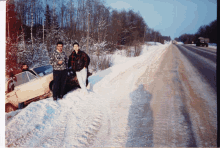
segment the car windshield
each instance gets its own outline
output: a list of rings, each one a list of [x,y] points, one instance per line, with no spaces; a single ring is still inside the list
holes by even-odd
[[[53,69],[51,65],[45,65],[47,66],[38,67],[33,69],[39,76],[43,76],[49,74],[53,72]]]
[[[15,86],[20,86],[18,85],[24,84],[28,82],[29,82],[28,75],[27,77],[27,72],[23,72],[18,74],[14,77],[16,77],[15,82]]]

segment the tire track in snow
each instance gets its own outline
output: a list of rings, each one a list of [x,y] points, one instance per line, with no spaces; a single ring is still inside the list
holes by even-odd
[[[62,123],[59,124],[59,126],[53,129],[53,134],[45,141],[40,145],[47,146],[70,147],[86,147],[92,144],[96,135],[100,128],[101,127],[102,115],[101,111],[96,109],[90,114],[85,114],[81,116],[75,114],[77,109],[74,109],[74,107],[72,107],[64,112],[63,110],[62,113],[60,116],[61,117]],[[85,107],[83,112],[83,108],[77,108],[82,110],[80,113],[81,115],[86,110],[87,110]],[[81,106],[80,104],[76,104],[76,106]],[[80,100],[81,98],[82,97],[78,96]],[[58,141],[56,142],[54,144],[54,141]],[[88,102],[85,103],[88,105]],[[53,142],[51,144],[50,140],[51,141]],[[86,107],[86,106],[87,105],[83,106]]]
[[[14,130],[9,128],[13,126],[8,126],[6,133],[6,146],[9,147],[52,147],[67,147],[65,146],[74,147],[86,147],[92,144],[98,132],[102,125],[103,115],[102,111],[105,110],[100,108],[93,103],[94,99],[100,99],[97,95],[93,93],[91,98],[86,98],[86,100],[74,93],[76,98],[71,100],[72,94],[68,95],[62,100],[58,100],[59,103],[51,104],[46,105],[50,111],[47,110],[40,115],[39,116],[36,124],[32,122],[38,117],[33,116],[33,120],[29,123],[33,125],[28,127],[27,128],[27,132]],[[15,120],[8,124],[14,125],[17,121],[22,129],[22,121]],[[22,118],[27,118],[27,114],[27,110],[23,110],[26,114],[17,114]],[[31,115],[38,114],[40,109],[35,106],[34,107],[37,111]],[[19,136],[13,138],[13,135],[18,135],[17,132],[20,132]],[[70,105],[66,104],[69,101],[71,101]],[[29,106],[29,108],[33,109],[33,106]],[[91,111],[92,112],[88,112],[87,109]],[[70,100],[64,100],[69,98]]]
[[[78,139],[78,141],[81,145],[78,146],[80,147],[84,146],[86,147],[91,146],[93,143],[102,125],[102,120],[103,116],[100,111],[98,118],[97,116],[88,127],[87,129],[86,127],[86,129]]]
[[[91,145],[96,137],[97,134],[102,125],[103,115],[103,109],[101,109],[95,104],[94,106],[95,99],[100,99],[95,93],[91,92],[90,93],[89,98],[81,98],[80,94],[78,97],[82,99],[86,100],[86,102],[82,104],[78,104],[79,108],[71,108],[70,113],[68,116],[68,120],[67,123],[65,136],[63,144],[60,146],[65,147],[87,147]],[[80,113],[78,114],[82,116],[75,115],[77,109]],[[75,125],[72,124],[75,123]]]
[[[113,104],[112,105],[108,107],[110,111],[110,116],[105,118],[105,122],[103,122],[103,128],[98,136],[99,136],[99,139],[97,139],[92,147],[108,147],[112,146],[121,147],[126,146],[126,142],[129,131],[129,127],[127,125],[127,116],[129,107],[129,103],[127,103],[129,98],[129,94],[124,93],[127,92],[132,92],[134,88],[134,85],[136,81],[146,69],[152,65],[155,67],[151,69],[149,69],[148,73],[152,73],[156,71],[158,66],[157,62],[164,53],[166,51],[167,47],[163,48],[165,49],[156,49],[152,51],[148,51],[150,52],[148,56],[147,57],[142,59],[136,63],[120,73],[110,80],[107,89],[109,90],[113,90],[113,92],[109,92],[109,93],[113,93],[111,97],[110,99],[109,97],[109,104]],[[115,92],[122,82],[125,83],[124,90],[123,92],[120,92],[120,96],[116,96],[117,92]],[[109,128],[111,132],[104,132],[108,130]],[[114,100],[114,103],[110,102]],[[116,99],[118,97],[121,99]],[[120,87],[119,90],[121,90]],[[105,129],[105,131],[102,130]],[[117,88],[112,88],[115,87]]]
[[[40,138],[38,144],[34,146],[37,147],[42,147],[40,146],[46,147],[44,146],[52,147],[50,146],[57,147],[61,147],[62,145],[62,143],[64,139],[66,130],[67,122],[67,118],[69,113],[67,112],[70,110],[66,110],[66,112],[64,109],[60,111],[62,113],[58,116],[62,118],[59,118],[59,121],[62,121],[56,124],[58,125],[53,125],[54,127],[49,131],[53,131],[48,135],[45,135],[45,137]]]

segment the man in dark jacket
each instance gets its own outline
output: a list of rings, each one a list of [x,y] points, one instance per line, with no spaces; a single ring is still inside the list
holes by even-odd
[[[79,49],[79,45],[76,41],[73,45],[74,50],[70,56],[69,55],[68,67],[70,67],[71,65],[72,69],[76,72],[76,74],[78,81],[83,93],[86,94],[88,94],[88,91],[86,87],[87,72],[90,59],[89,58],[87,54]]]
[[[50,63],[53,67],[53,80],[54,78],[53,85],[53,100],[57,100],[57,98],[58,98],[62,99],[64,94],[65,87],[67,76],[67,68],[68,60],[66,55],[64,51],[62,51],[63,45],[62,41],[57,43],[57,48],[52,54],[50,59]]]

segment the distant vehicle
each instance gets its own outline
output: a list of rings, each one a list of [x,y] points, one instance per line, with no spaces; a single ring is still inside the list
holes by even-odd
[[[177,44],[177,41],[176,40],[172,40],[172,41],[173,44]]]
[[[207,38],[199,37],[196,42],[196,46],[204,46],[208,47],[209,39],[210,38]]]
[[[20,103],[24,103],[25,106],[32,102],[52,96],[53,82],[53,69],[51,65],[47,65],[43,66],[37,67],[31,69],[28,71],[22,72],[8,79],[7,80],[5,86],[5,112],[15,111],[18,107],[19,102]],[[71,90],[75,87],[80,87],[75,72],[74,72],[70,70],[68,73],[66,86],[65,89],[65,93],[66,93]],[[86,83],[88,86],[88,77],[92,74],[88,72],[87,75],[87,83]]]

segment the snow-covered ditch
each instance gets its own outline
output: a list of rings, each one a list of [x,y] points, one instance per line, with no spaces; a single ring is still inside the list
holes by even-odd
[[[108,135],[107,130],[105,131],[102,126],[105,123],[105,119],[109,118],[109,120],[113,119],[114,113],[112,112],[111,105],[112,102],[117,103],[121,98],[127,99],[127,108],[129,108],[129,94],[133,92],[135,88],[135,83],[153,60],[157,60],[169,45],[170,43],[163,45],[149,46],[145,45],[140,56],[136,57],[126,57],[120,54],[121,51],[116,52],[113,56],[113,63],[111,67],[107,69],[98,72],[89,77],[89,94],[85,95],[81,94],[79,89],[72,91],[65,95],[63,100],[54,101],[50,98],[31,103],[26,108],[5,114],[5,146],[34,147],[77,147],[88,146],[99,140],[95,139],[98,132],[102,127],[102,133],[106,133]],[[114,137],[114,133],[117,134],[116,126],[113,122],[111,127],[115,129],[110,138]],[[127,118],[127,112],[121,117]],[[121,146],[116,144],[108,146]]]

